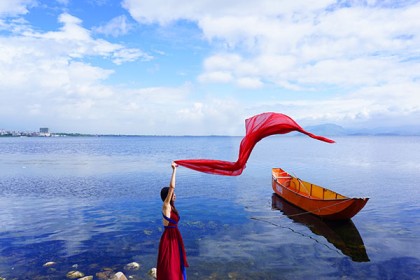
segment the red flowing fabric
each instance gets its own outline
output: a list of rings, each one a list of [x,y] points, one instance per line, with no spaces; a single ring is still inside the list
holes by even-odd
[[[248,159],[255,145],[262,139],[271,135],[278,134],[284,134],[295,131],[305,134],[312,138],[329,143],[333,143],[336,141],[320,136],[318,136],[306,131],[291,118],[283,114],[270,112],[257,115],[245,120],[246,134],[240,144],[238,160],[235,162],[216,160],[206,159],[197,159],[177,160],[174,162],[181,166],[183,166],[201,172],[220,175],[235,176],[240,175],[245,168]]]

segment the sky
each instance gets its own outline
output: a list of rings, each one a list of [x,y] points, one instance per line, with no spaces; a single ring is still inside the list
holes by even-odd
[[[420,126],[420,1],[358,0],[345,1],[269,0],[199,0],[195,1],[177,0],[0,0],[0,130],[36,131],[41,127],[49,127],[51,132],[150,135],[244,135],[244,119],[265,112],[280,112],[291,117],[304,127],[332,123],[348,128],[368,128],[410,126]]]

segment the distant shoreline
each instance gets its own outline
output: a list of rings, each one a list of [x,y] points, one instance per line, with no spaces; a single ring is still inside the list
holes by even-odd
[[[366,127],[351,127],[349,128],[331,123],[309,126],[302,127],[307,131],[313,134],[327,137],[356,136],[420,136],[420,125],[409,125],[399,126],[364,128]],[[95,133],[65,132],[51,132],[49,128],[45,127],[38,130],[40,131],[24,131],[0,129],[0,138],[7,137],[89,137],[244,137],[245,131],[243,135],[219,135],[215,134],[203,135],[186,135],[144,134],[125,134],[111,133],[107,134]],[[283,136],[292,136],[301,135],[299,132],[292,132],[285,134],[280,134]]]
[[[244,135],[136,135],[114,134],[92,134],[70,133],[52,133],[48,136],[38,135],[30,135],[24,134],[20,135],[2,134],[1,133],[0,138],[47,138],[70,137],[87,137],[91,138],[104,137],[244,137]],[[327,134],[321,134],[322,136],[331,137],[356,137],[360,136],[381,137],[407,137],[420,136],[420,134],[409,134],[387,133],[374,133],[370,134],[366,133],[342,134],[336,135],[325,133]],[[273,137],[277,136],[288,137],[303,137],[305,136],[300,134],[294,133],[288,134],[282,134],[270,136]]]
[[[367,128],[346,128],[336,124],[330,123],[311,126],[305,126],[304,129],[314,134],[327,137],[354,136],[420,136],[420,125],[408,126],[385,127]],[[242,137],[245,135],[151,135],[143,134],[145,135],[137,134],[102,134],[71,132],[52,132],[47,128],[38,132],[33,132],[15,131],[0,129],[0,137]],[[289,136],[302,135],[296,132],[292,132],[287,134],[282,134],[282,136]]]

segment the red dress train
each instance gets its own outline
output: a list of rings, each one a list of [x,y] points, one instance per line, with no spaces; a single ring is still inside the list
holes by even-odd
[[[180,218],[176,212],[172,211],[169,218],[164,215],[163,216],[170,223],[165,228],[160,240],[157,264],[157,280],[187,280],[186,272],[185,268],[189,266],[187,261],[186,254],[182,237],[177,225]]]

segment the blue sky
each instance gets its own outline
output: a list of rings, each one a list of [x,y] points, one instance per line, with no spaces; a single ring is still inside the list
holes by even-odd
[[[244,0],[240,1],[128,0],[2,0],[0,4],[0,129],[34,131],[41,127],[48,127],[54,132],[104,133],[162,135],[244,135],[244,119],[263,112],[273,111],[287,114],[304,126],[333,123],[349,128],[369,128],[420,125],[420,1],[338,1],[324,0],[316,1]]]

